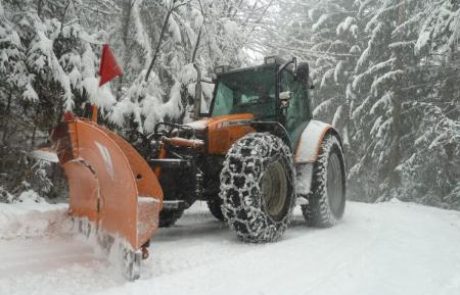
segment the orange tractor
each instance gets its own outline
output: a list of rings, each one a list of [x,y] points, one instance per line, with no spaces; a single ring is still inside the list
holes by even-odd
[[[209,113],[201,115],[201,119],[191,123],[180,125],[163,122],[157,125],[153,134],[146,136],[134,147],[116,134],[91,121],[68,114],[52,134],[53,146],[69,180],[70,200],[69,214],[77,220],[81,230],[107,234],[103,242],[111,244],[118,235],[123,246],[128,278],[138,278],[141,257],[146,257],[149,241],[159,226],[170,226],[197,200],[206,201],[212,214],[218,219],[226,222],[242,241],[258,243],[277,241],[286,229],[294,204],[300,203],[307,225],[323,227],[332,226],[342,217],[345,205],[345,172],[341,141],[338,132],[329,125],[312,119],[309,96],[309,68],[307,63],[297,64],[295,59],[285,62],[275,57],[268,57],[262,66],[233,70],[223,67],[216,69],[215,90]]]

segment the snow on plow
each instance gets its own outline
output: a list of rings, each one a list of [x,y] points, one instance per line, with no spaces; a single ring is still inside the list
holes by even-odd
[[[79,222],[79,230],[85,233],[96,232],[104,247],[110,246],[116,238],[122,241],[124,263],[126,267],[125,272],[128,279],[136,279],[139,275],[140,259],[148,256],[147,247],[150,239],[157,229],[159,222],[159,213],[162,207],[163,193],[157,178],[149,166],[133,147],[116,134],[88,120],[77,118],[70,114],[66,114],[64,121],[54,129],[51,138],[56,153],[68,179],[70,200],[69,205],[69,214]]]

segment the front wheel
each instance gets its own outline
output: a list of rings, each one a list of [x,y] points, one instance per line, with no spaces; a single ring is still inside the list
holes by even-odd
[[[177,220],[181,217],[184,211],[184,209],[164,209],[160,212],[159,221],[159,227],[169,227],[175,224]]]
[[[224,215],[223,215],[221,207],[222,203],[221,199],[219,197],[215,197],[217,198],[211,200],[207,202],[208,207],[211,213],[216,219],[220,221],[224,221]]]
[[[279,137],[266,133],[253,133],[242,138],[233,145],[227,154],[220,177],[221,183],[220,197],[222,201],[222,212],[228,224],[241,240],[254,243],[275,241],[279,239],[286,229],[295,201],[294,182],[294,171],[290,149]]]
[[[324,227],[330,227],[337,223],[342,217],[344,213],[346,198],[345,169],[344,164],[344,159],[340,142],[336,136],[332,134],[327,134],[323,140],[320,150],[319,156],[313,167],[313,173],[311,191],[308,198],[309,203],[302,206],[302,211],[307,224],[311,226]]]

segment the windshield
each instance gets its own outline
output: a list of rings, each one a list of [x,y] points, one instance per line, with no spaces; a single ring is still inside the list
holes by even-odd
[[[241,113],[252,113],[259,118],[267,118],[276,116],[276,94],[276,72],[275,67],[271,65],[248,70],[225,74],[219,77],[212,109],[212,116],[216,116],[223,115]]]

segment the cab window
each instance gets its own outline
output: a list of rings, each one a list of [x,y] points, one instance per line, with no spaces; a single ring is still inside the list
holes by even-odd
[[[280,91],[283,92],[289,91],[290,93],[289,105],[287,109],[285,118],[286,120],[286,128],[289,132],[293,132],[299,125],[309,119],[309,109],[307,93],[307,87],[301,83],[295,80],[293,74],[286,70],[281,73],[281,87]]]

